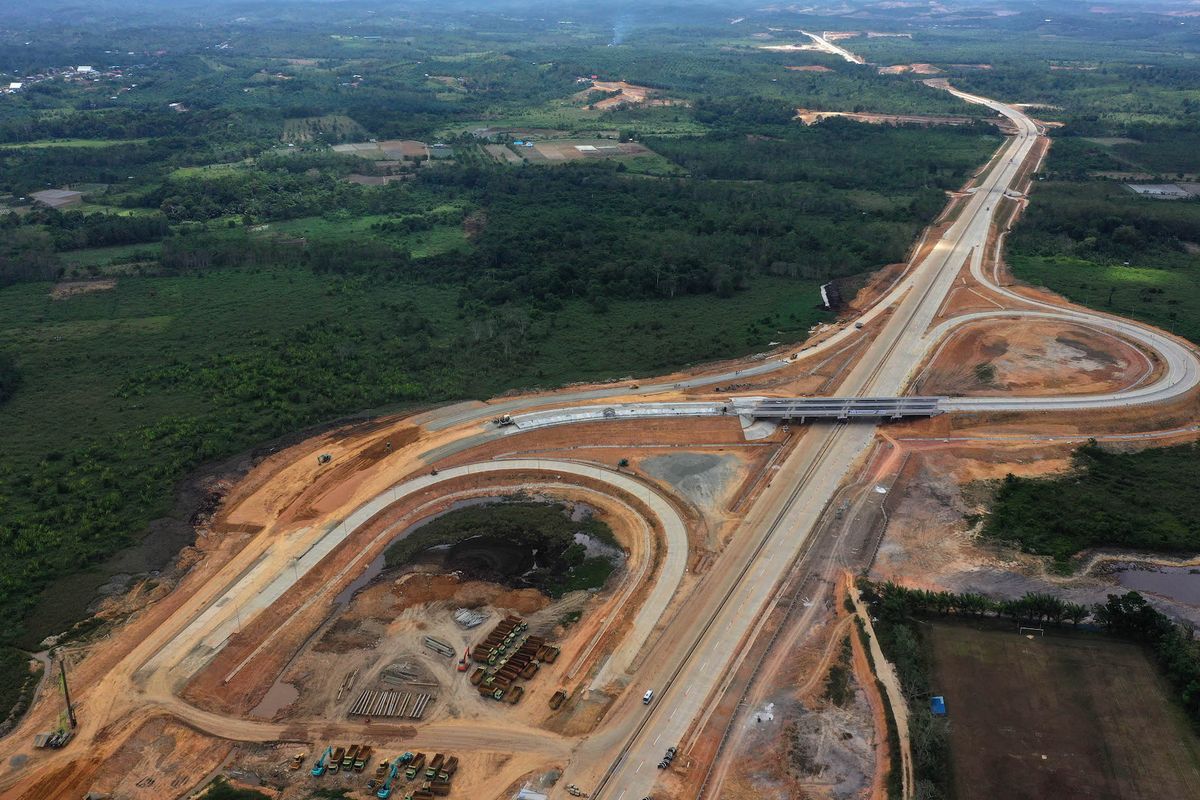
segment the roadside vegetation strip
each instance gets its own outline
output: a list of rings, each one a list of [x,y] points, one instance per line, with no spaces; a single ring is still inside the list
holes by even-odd
[[[897,739],[894,752],[898,754],[900,765],[901,800],[909,800],[914,797],[915,786],[914,769],[909,724],[908,704],[894,667],[886,658],[872,624],[871,616],[852,577],[846,575],[847,594],[853,605],[861,634],[866,640],[866,650],[870,657],[870,663],[881,686],[887,703],[890,724],[895,726]]]

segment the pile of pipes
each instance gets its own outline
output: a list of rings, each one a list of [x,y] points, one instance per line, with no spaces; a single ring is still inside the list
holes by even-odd
[[[391,685],[398,686],[420,681],[421,675],[412,666],[406,662],[395,662],[382,670],[379,677],[380,681]]]
[[[378,691],[364,690],[348,712],[352,716],[383,717],[404,717],[412,719],[421,719],[431,701],[435,699],[432,694],[417,694],[388,690]]]
[[[484,612],[472,609],[460,608],[455,612],[454,617],[455,622],[464,629],[471,629],[479,626],[487,619],[488,615]]]

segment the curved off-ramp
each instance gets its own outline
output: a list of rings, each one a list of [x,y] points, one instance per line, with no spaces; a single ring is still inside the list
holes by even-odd
[[[239,573],[202,612],[194,616],[138,670],[147,683],[154,672],[175,673],[166,684],[177,684],[211,660],[239,628],[271,605],[338,546],[383,511],[411,495],[466,476],[522,471],[534,471],[594,480],[638,498],[656,519],[664,533],[661,563],[655,583],[633,619],[621,643],[606,664],[605,675],[614,676],[625,669],[653,629],[675,593],[685,573],[688,545],[686,525],[675,506],[656,490],[626,474],[580,462],[529,458],[500,460],[454,467],[408,479],[387,489],[361,505],[343,519],[331,525],[313,541],[296,540],[290,553],[278,553],[260,559],[250,568]],[[272,643],[272,634],[234,668],[230,678]],[[362,563],[357,560],[328,582],[331,587]],[[323,591],[309,601],[318,600]]]
[[[930,331],[926,337],[930,351],[956,328],[979,321],[997,319],[1037,319],[1082,324],[1134,341],[1156,352],[1167,368],[1157,380],[1145,385],[1098,394],[1029,396],[1010,395],[990,397],[986,396],[952,398],[942,401],[938,406],[947,411],[979,412],[988,411],[1014,411],[1096,410],[1165,402],[1193,390],[1200,382],[1200,367],[1194,353],[1173,339],[1152,329],[1117,319],[1065,310],[1046,304],[1055,311],[1003,310],[968,313],[948,320]]]

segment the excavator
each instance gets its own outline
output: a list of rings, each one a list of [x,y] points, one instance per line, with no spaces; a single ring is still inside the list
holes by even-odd
[[[399,771],[398,760],[392,766],[386,779],[376,793],[376,796],[385,800],[391,796],[392,792],[392,785]]]
[[[311,771],[312,776],[319,777],[325,774],[327,767],[326,761],[332,753],[332,747],[327,747],[313,767]]]

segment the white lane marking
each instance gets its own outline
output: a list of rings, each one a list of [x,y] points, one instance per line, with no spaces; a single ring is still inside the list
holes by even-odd
[[[617,800],[621,800],[624,796],[627,790],[628,789],[623,789],[619,795],[618,794]]]
[[[639,764],[639,765],[635,770],[635,774],[637,774],[644,765],[645,761]]]
[[[657,744],[661,737],[661,731],[658,736],[657,736],[652,744]]]

